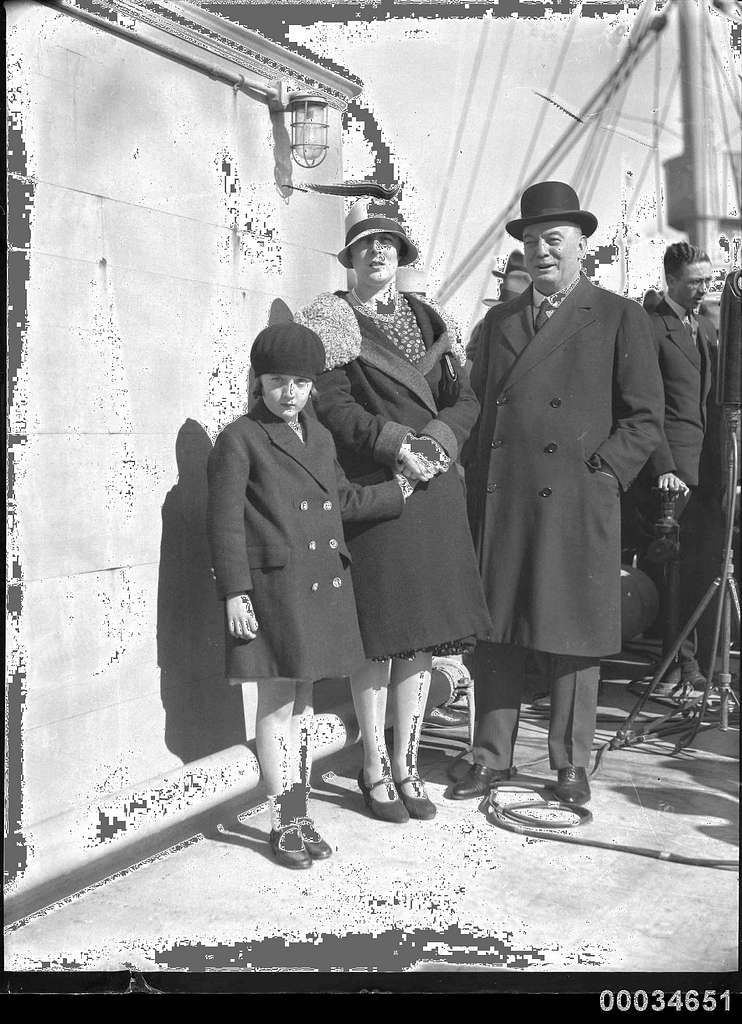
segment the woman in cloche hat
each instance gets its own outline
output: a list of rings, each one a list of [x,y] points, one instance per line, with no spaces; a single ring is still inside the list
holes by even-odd
[[[464,493],[455,461],[480,411],[464,370],[465,354],[440,313],[427,300],[397,291],[397,270],[416,261],[419,253],[400,223],[390,216],[366,216],[349,226],[338,260],[355,274],[355,286],[348,291],[322,295],[296,313],[296,319],[315,330],[323,341],[327,370],[317,380],[316,414],[334,435],[342,468],[353,482],[382,481],[399,471],[418,485],[399,521],[370,524],[351,524],[346,531],[366,662],[351,678],[351,687],[363,743],[363,767],[357,780],[370,812],[380,819],[396,822],[431,818],[437,813],[418,775],[417,752],[434,654],[464,651],[473,636],[489,628],[466,516]],[[385,745],[385,722],[388,708],[394,735],[391,754]]]
[[[256,745],[271,810],[271,849],[280,865],[304,869],[333,852],[316,828],[307,808],[311,762],[310,739],[313,683],[322,678],[349,675],[364,659],[349,568],[350,557],[343,538],[343,523],[390,519],[399,516],[413,486],[400,474],[374,486],[364,487],[349,483],[338,466],[332,435],[314,418],[303,413],[314,382],[324,367],[325,355],[321,341],[309,328],[290,323],[271,326],[258,333],[250,353],[260,399],[251,411],[226,427],[218,437],[208,463],[209,494],[207,524],[217,590],[225,602],[229,682],[257,688]]]

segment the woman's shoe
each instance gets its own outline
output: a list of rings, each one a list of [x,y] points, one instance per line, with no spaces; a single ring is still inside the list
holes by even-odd
[[[417,775],[412,775],[396,784],[401,798],[411,818],[422,820],[429,820],[435,817],[437,812],[436,806],[432,803],[426,794],[422,797],[412,797],[407,795],[403,788],[408,783],[413,785],[416,790],[419,786],[425,794],[423,783]]]
[[[299,827],[301,836],[306,850],[310,857],[315,860],[322,860],[330,857],[332,853],[332,848],[321,836],[318,832],[313,821],[308,817],[301,817],[295,822]]]
[[[380,801],[373,798],[370,793],[375,789],[383,785],[394,787],[393,779],[385,776],[371,786],[367,786],[364,779],[363,770],[358,775],[358,784],[367,807],[376,818],[389,822],[398,823],[403,823],[409,820],[409,814],[404,804],[398,797],[391,801]]]
[[[270,843],[272,851],[277,861],[284,866],[294,869],[302,869],[311,867],[312,859],[305,846],[300,825],[295,820],[277,830],[272,830],[270,834]]]

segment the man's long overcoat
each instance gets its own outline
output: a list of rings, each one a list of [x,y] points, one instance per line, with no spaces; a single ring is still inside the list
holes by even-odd
[[[368,488],[349,483],[338,464],[332,435],[313,417],[300,414],[306,443],[302,442],[284,422],[270,412],[261,400],[249,414],[241,417],[221,431],[208,462],[209,493],[207,527],[219,596],[249,592],[260,627],[254,641],[229,639],[228,674],[235,679],[269,679],[279,677],[309,680],[348,675],[364,661],[349,566],[351,558],[344,539],[343,522],[387,520],[401,515],[404,504],[401,489],[394,479]]]
[[[638,304],[590,284],[584,277],[538,333],[534,335],[530,288],[514,301],[492,308],[485,318],[479,350],[472,372],[472,383],[483,410],[466,452],[470,516],[485,593],[495,628],[487,639],[554,653],[598,657],[620,651],[620,487],[627,488],[660,440],[664,409],[662,387],[648,316]],[[597,452],[614,472],[593,471],[587,461]]]

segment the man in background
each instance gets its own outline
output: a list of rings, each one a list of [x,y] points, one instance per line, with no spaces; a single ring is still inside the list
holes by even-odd
[[[486,297],[482,300],[484,305],[491,306],[511,301],[528,288],[531,283],[531,278],[525,267],[524,256],[519,250],[513,250],[509,255],[504,272],[493,270],[491,275],[502,280],[497,298]],[[484,316],[474,325],[466,351],[469,368],[473,362],[476,354]]]
[[[665,406],[662,440],[626,497],[626,541],[633,528],[640,567],[653,578],[665,600],[665,609],[676,598],[681,601],[679,630],[701,597],[707,575],[702,564],[709,554],[706,541],[720,515],[721,458],[717,411],[713,407],[712,387],[717,347],[716,331],[712,321],[699,310],[713,278],[710,257],[695,245],[682,242],[669,245],[664,255],[665,293],[650,315],[653,337],[664,388]],[[669,594],[664,567],[646,557],[646,548],[652,537],[652,526],[660,514],[661,499],[673,499],[674,515],[679,523],[680,595]],[[653,696],[683,696],[706,684],[697,659],[696,638],[693,634],[682,644],[678,663],[654,689]],[[709,568],[712,579],[719,566],[712,558]],[[711,652],[703,650],[702,660]]]

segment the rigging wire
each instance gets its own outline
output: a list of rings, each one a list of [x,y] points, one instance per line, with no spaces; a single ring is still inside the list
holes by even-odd
[[[601,172],[614,136],[607,132],[594,158],[591,176],[586,186],[584,203],[588,209],[590,205],[598,182],[598,177]],[[617,109],[611,120],[615,123],[619,121],[632,79],[628,75],[611,87],[607,101],[601,111],[601,121],[603,120],[609,103],[615,98]]]
[[[709,26],[707,21],[706,25],[707,37],[712,52],[712,56],[716,62],[718,67],[722,73],[722,80],[728,92],[736,113],[740,117],[742,117],[742,105],[732,86],[732,75],[727,76]]]
[[[555,64],[553,73],[548,88],[549,93],[553,93],[555,89],[570,47],[582,10],[581,3],[569,21],[566,34]],[[544,107],[539,112],[518,175],[518,180],[522,179],[531,160],[533,152],[538,142],[539,137],[548,109]],[[485,260],[486,270],[482,277],[482,282],[478,290],[478,296],[469,322],[479,320],[478,313],[482,301],[486,293],[490,279],[491,269],[489,262]],[[500,246],[504,231],[504,224],[500,223],[490,239],[490,245],[491,251],[496,251]],[[456,247],[452,246],[451,252],[455,253]]]
[[[580,4],[569,22],[563,45],[560,50],[551,80],[548,87],[549,96],[553,95],[560,75],[572,42],[577,25],[582,15],[582,5]],[[517,180],[523,180],[534,153],[548,111],[546,107],[541,107],[530,140],[519,169]]]
[[[703,110],[702,129],[703,151],[706,155],[706,188],[709,205],[709,210],[720,210],[720,193],[716,139],[712,137],[713,124],[709,118],[708,103],[712,90],[709,80],[709,52],[711,40],[710,27],[710,14],[707,2],[701,2],[699,6],[699,36],[701,101]]]
[[[485,149],[494,123],[494,114],[505,73],[509,56],[513,48],[511,44],[516,24],[513,18],[509,25],[507,35],[503,45],[504,59],[500,62],[498,74],[494,78],[486,112],[484,129],[481,133],[479,143],[471,167],[462,206],[464,211],[469,210],[473,192],[475,187]],[[456,230],[449,249],[449,266],[457,250],[465,225],[465,216],[460,216],[457,220]]]
[[[610,97],[616,90],[617,84],[632,73],[638,64],[653,47],[659,34],[665,27],[667,20],[665,14],[653,19],[642,34],[627,47],[618,65],[590,99],[580,114],[583,119],[602,101],[605,93]],[[445,303],[478,264],[483,254],[490,250],[493,233],[517,202],[523,186],[519,185],[518,192],[508,203],[503,210],[476,241],[468,253],[443,283],[436,296],[437,301]],[[577,130],[581,130],[584,126],[574,121],[530,176],[527,184],[533,183],[554,160],[562,156],[563,151]]]
[[[664,230],[664,217],[662,203],[662,164],[660,156],[659,141],[661,126],[665,121],[670,101],[674,93],[679,72],[677,68],[670,85],[661,118],[659,117],[660,101],[662,40],[660,36],[655,53],[654,82],[654,93],[652,126],[653,130],[652,139],[654,150],[655,204],[656,210],[657,233],[662,234]]]
[[[491,19],[487,19],[484,26],[473,61],[467,89],[465,93],[462,115],[458,118],[458,125],[445,175],[442,180],[440,195],[428,248],[428,265],[432,265],[433,257],[437,249],[439,235],[453,180],[468,116],[472,108],[470,97],[474,92],[475,86],[480,72],[491,24]]]
[[[614,141],[614,136],[607,131],[600,141],[592,162],[591,174],[584,188],[584,200],[585,208],[590,208],[593,200],[594,194],[611,146]],[[624,88],[616,114],[617,120],[620,116],[628,88]]]
[[[589,133],[586,133],[582,153],[574,175],[574,186],[579,195],[584,192],[584,185],[593,167],[593,156],[599,143],[598,135],[603,125],[603,111],[601,110],[591,124]]]
[[[725,109],[722,101],[723,93],[723,84],[728,85],[719,53],[716,49],[708,20],[706,26],[707,42],[711,51],[712,58],[711,62],[716,83],[718,103],[721,113],[722,128],[726,147],[726,154],[731,170],[731,175],[734,182],[738,208],[742,207],[742,192],[734,164],[732,155],[734,151]],[[742,117],[742,110],[738,109],[736,103],[736,97],[729,91],[738,116]]]
[[[655,135],[656,141],[652,151],[648,154],[642,167],[632,196],[627,208],[627,217],[631,216],[637,203],[640,190],[649,167],[649,163],[654,159],[655,167],[655,187],[657,199],[657,210],[658,232],[662,232],[661,221],[661,214],[662,208],[660,200],[662,193],[661,162],[659,158],[659,149],[658,140],[662,122],[666,119],[679,79],[679,69],[676,68],[668,88],[664,103],[656,129]],[[659,91],[659,79],[656,84]],[[654,107],[658,111],[658,104]]]

